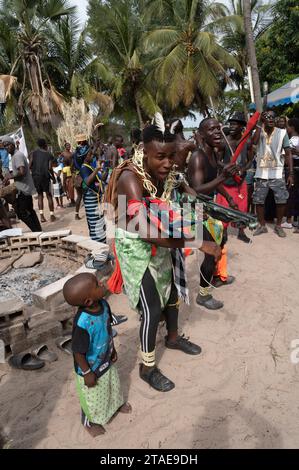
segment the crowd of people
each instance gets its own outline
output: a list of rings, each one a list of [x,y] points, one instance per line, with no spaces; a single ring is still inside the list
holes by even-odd
[[[98,242],[107,243],[106,214],[103,208],[103,198],[114,208],[117,223],[114,237],[115,271],[108,284],[111,293],[120,293],[123,287],[133,309],[140,313],[140,346],[142,362],[139,369],[140,378],[157,391],[168,392],[175,387],[174,382],[164,375],[156,364],[156,339],[159,322],[163,320],[166,324],[165,347],[195,356],[201,353],[201,347],[178,333],[180,300],[189,303],[185,259],[191,249],[203,251],[204,258],[199,267],[199,288],[196,300],[198,305],[209,310],[223,309],[223,303],[212,296],[215,288],[234,284],[235,277],[227,273],[228,224],[205,214],[199,221],[194,211],[184,231],[177,232],[178,222],[182,222],[184,215],[179,209],[179,204],[186,195],[195,198],[200,195],[208,196],[222,206],[243,212],[256,212],[258,224],[253,236],[259,236],[268,232],[265,207],[269,191],[273,192],[276,209],[274,231],[281,239],[286,237],[285,229],[293,228],[298,234],[299,198],[299,119],[276,119],[275,113],[271,110],[263,113],[243,147],[235,163],[232,158],[243,139],[248,120],[242,112],[234,113],[224,127],[213,117],[204,118],[191,140],[185,140],[182,122],[178,120],[165,121],[160,114],[142,130],[136,129],[131,132],[132,150],[125,149],[122,136],[118,136],[104,144],[98,141],[91,143],[86,135],[78,135],[75,152],[66,142],[64,151],[55,159],[48,150],[46,141],[38,140],[38,149],[31,154],[28,162],[9,137],[3,139],[1,148],[11,154],[11,168],[7,167],[7,154],[0,152],[4,185],[13,179],[17,190],[15,209],[18,216],[31,230],[38,231],[44,220],[43,195],[47,196],[51,220],[55,221],[53,196],[49,188],[52,179],[58,208],[63,207],[65,194],[78,220],[80,206],[83,199],[90,237]],[[117,356],[113,343],[110,306],[103,299],[103,289],[92,275],[80,274],[65,284],[64,293],[66,301],[79,309],[74,322],[73,345],[76,373],[84,426],[95,436],[104,433],[103,427],[117,410],[130,412],[131,407],[124,403],[116,370],[114,366]],[[245,243],[251,243],[245,225],[238,227],[238,240]],[[32,195],[35,187],[37,191],[40,222],[33,208]],[[121,197],[126,199],[125,211],[119,203]],[[168,215],[165,226],[165,211]]]

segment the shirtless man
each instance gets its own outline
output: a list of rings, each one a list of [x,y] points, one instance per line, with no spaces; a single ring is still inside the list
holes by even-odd
[[[63,166],[64,164],[63,173],[63,187],[68,199],[71,203],[67,206],[69,207],[75,207],[75,200],[74,185],[72,169],[73,161],[73,154],[71,151],[71,147],[70,143],[66,143],[64,152],[62,152],[61,156],[63,160]]]
[[[217,158],[214,149],[221,145],[222,137],[220,125],[216,119],[208,118],[202,121],[199,127],[197,140],[201,141],[201,148],[197,149],[192,155],[188,164],[187,175],[187,179],[190,186],[195,192],[205,194],[214,197],[216,191],[222,194],[227,200],[230,206],[235,209],[236,206],[233,200],[225,190],[223,184],[227,178],[234,175],[237,171],[236,165],[230,164],[226,165],[218,175],[218,169]],[[205,254],[204,261],[200,269],[201,276],[200,281],[200,290],[196,301],[199,305],[211,310],[217,310],[222,308],[224,304],[220,301],[213,298],[210,289],[211,282],[217,287],[230,284],[234,282],[234,276],[228,276],[224,283],[220,278],[213,279],[216,269],[215,257]],[[226,236],[221,222],[209,219],[205,222],[208,230],[204,232],[208,240],[217,242],[223,248],[226,241]]]

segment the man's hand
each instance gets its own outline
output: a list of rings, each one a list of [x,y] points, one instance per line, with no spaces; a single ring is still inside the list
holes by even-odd
[[[92,388],[96,386],[97,384],[97,379],[96,375],[92,372],[91,372],[85,376],[84,379],[85,384],[88,388]]]
[[[230,195],[227,199],[228,202],[230,207],[235,210],[238,210],[238,206],[235,202],[233,198]]]
[[[221,247],[214,242],[208,241],[204,241],[200,249],[203,253],[213,256],[214,256],[216,262],[218,262],[220,260],[222,251]]]
[[[4,177],[3,181],[4,185],[6,185],[10,182],[11,176],[11,174],[9,173],[5,176]]]
[[[223,167],[221,174],[227,179],[235,175],[238,171],[238,169],[235,163],[230,163],[227,165]]]
[[[287,180],[287,186],[290,187],[294,186],[294,176],[292,175],[290,175]]]
[[[118,359],[118,357],[117,353],[115,349],[113,349],[113,351],[111,355],[111,359],[112,363],[116,363]]]

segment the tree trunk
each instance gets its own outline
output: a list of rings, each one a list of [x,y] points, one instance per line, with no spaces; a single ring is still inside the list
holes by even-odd
[[[252,73],[252,78],[254,91],[255,101],[257,111],[262,111],[262,102],[260,82],[258,69],[256,55],[254,40],[253,35],[251,13],[251,0],[243,0],[244,18],[244,23],[246,36],[246,40],[249,63],[251,67]]]
[[[143,119],[142,116],[141,110],[136,94],[135,95],[135,99],[136,109],[139,121],[140,129],[143,129],[144,125]]]

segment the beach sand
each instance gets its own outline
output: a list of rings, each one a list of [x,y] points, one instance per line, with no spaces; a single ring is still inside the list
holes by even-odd
[[[298,293],[299,237],[288,230],[286,239],[279,239],[270,226],[268,234],[253,238],[253,244],[245,245],[234,236],[229,238],[229,272],[237,277],[235,284],[217,289],[215,297],[226,302],[223,310],[212,313],[195,305],[198,286],[198,262],[196,253],[188,259],[188,271],[192,301],[190,307],[182,306],[180,313],[180,331],[203,348],[201,356],[188,356],[178,351],[167,350],[164,346],[165,326],[160,327],[157,340],[158,367],[176,384],[174,391],[164,394],[155,391],[138,377],[139,351],[139,316],[130,309],[125,295],[113,296],[109,299],[113,312],[127,315],[130,320],[117,328],[119,333],[115,341],[119,357],[118,366],[125,395],[133,407],[132,415],[118,415],[106,427],[106,434],[93,440],[81,425],[79,404],[75,389],[72,358],[59,351],[59,361],[36,372],[14,371],[7,365],[0,365],[0,429],[6,440],[6,447],[18,449],[69,449],[74,448],[115,449],[120,448],[129,449],[278,448],[295,448],[299,446],[299,366],[291,363],[291,342],[299,337]],[[60,219],[54,224],[46,224],[45,229],[71,228],[75,234],[87,234],[86,220],[75,222],[73,209],[56,212]],[[48,346],[57,350],[52,342]]]

